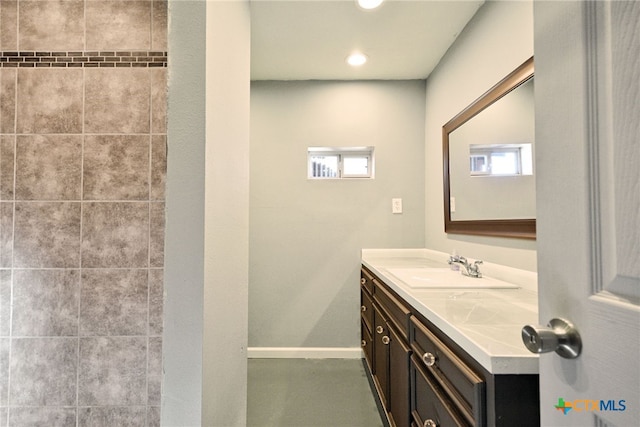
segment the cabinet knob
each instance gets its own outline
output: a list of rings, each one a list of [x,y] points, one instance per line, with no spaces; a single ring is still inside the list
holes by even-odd
[[[382,326],[377,326],[376,328],[376,332],[379,334],[381,334],[385,331],[384,330]]]
[[[363,285],[366,283],[366,279],[365,278],[361,278],[360,282],[362,286]]]
[[[366,306],[362,305],[361,308],[361,312],[366,312]]]
[[[426,427],[437,427],[437,423],[433,420],[432,419],[428,419],[424,422],[423,426]]]
[[[362,348],[366,347],[367,342],[364,340],[362,340],[361,343],[361,347],[364,347]]]
[[[382,339],[382,343],[386,345],[388,345],[390,342],[390,338],[387,336],[383,336]]]
[[[428,366],[430,367],[435,365],[436,361],[436,356],[433,354],[429,352],[426,352],[422,357],[423,362]]]

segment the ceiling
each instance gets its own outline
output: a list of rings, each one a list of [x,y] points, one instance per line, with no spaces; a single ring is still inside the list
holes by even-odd
[[[289,1],[251,0],[251,80],[306,80],[423,79],[427,77],[485,0],[411,0],[386,0],[377,10],[362,10],[354,0],[333,0],[315,1],[311,0]],[[365,65],[355,68],[346,64],[345,57],[354,50],[359,50],[370,58]]]

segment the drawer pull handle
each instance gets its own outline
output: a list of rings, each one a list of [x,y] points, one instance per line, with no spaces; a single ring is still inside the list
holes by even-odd
[[[363,348],[366,347],[367,342],[364,340],[362,340],[361,343],[361,345]]]
[[[379,334],[381,334],[385,331],[384,330],[382,326],[377,326],[376,328],[376,332]]]
[[[430,367],[435,365],[436,361],[436,359],[435,355],[429,352],[426,352],[422,357],[422,359],[426,365]]]
[[[431,419],[427,419],[424,423],[424,427],[437,427],[437,423]]]
[[[366,306],[362,305],[361,308],[361,312],[366,312]]]
[[[365,278],[361,278],[361,282],[360,280],[361,285],[364,285],[366,283],[366,279]]]
[[[383,336],[382,339],[382,343],[386,345],[388,345],[390,342],[390,340],[388,336]]]

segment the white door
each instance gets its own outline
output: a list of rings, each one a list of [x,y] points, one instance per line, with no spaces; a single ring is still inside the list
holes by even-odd
[[[537,212],[540,321],[544,326],[551,318],[562,317],[574,323],[582,338],[582,352],[577,359],[565,359],[554,353],[540,354],[541,422],[542,426],[640,426],[640,39],[640,1],[602,1],[535,1],[534,6],[535,45],[536,136]]]

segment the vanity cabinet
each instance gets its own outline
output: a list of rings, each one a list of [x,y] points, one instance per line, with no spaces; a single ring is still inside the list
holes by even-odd
[[[373,344],[374,316],[372,295],[373,291],[373,276],[363,269],[361,275],[361,332],[361,345],[364,355],[365,362],[371,373],[374,372],[373,361]]]
[[[411,320],[411,345],[415,355],[412,361],[411,372],[411,378],[416,392],[411,406],[413,419],[420,425],[430,425],[429,421],[438,425],[475,426],[483,425],[484,416],[485,381],[443,343],[421,322],[414,317]],[[424,396],[430,397],[425,400]]]
[[[384,412],[390,425],[397,427],[410,427],[410,375],[409,367],[412,351],[408,342],[409,330],[410,311],[404,303],[393,295],[374,277],[367,270],[362,270],[361,279],[361,322],[363,333],[362,342],[366,365],[367,366]],[[368,340],[368,331],[372,336],[370,346]],[[370,324],[373,328],[368,328],[366,324]]]
[[[446,335],[364,266],[361,271],[362,325],[362,341],[366,364],[389,425],[397,427],[444,427],[455,426],[476,427],[491,426],[512,427],[539,426],[539,398],[538,375],[529,374],[521,375],[491,374]]]

